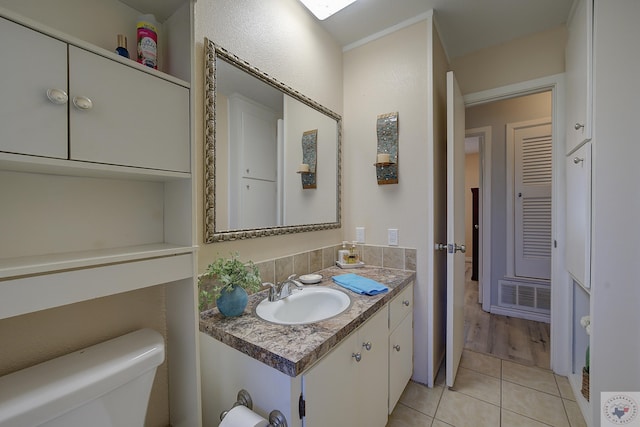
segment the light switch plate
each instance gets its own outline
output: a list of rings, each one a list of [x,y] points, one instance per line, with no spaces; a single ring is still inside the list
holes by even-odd
[[[398,229],[388,229],[388,245],[391,246],[398,246]]]
[[[356,227],[356,232],[355,237],[356,235],[356,241],[359,243],[365,243],[365,227]]]

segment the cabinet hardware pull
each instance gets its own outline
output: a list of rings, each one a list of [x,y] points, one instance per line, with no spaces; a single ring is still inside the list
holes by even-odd
[[[579,130],[583,128],[584,128],[585,125],[583,124],[577,123],[574,125],[574,129],[577,130]]]
[[[408,300],[404,300],[403,303],[403,305],[408,307],[410,305],[410,301]]]
[[[398,346],[397,344],[393,346],[394,349],[398,352],[399,352],[401,348],[399,344]]]
[[[362,358],[362,357],[361,353],[357,352],[359,353],[352,353],[352,357],[355,358],[356,362],[360,362]]]
[[[47,98],[54,104],[59,105],[66,104],[68,101],[68,97],[67,93],[63,90],[54,88],[47,90]]]
[[[573,160],[573,163],[577,165],[578,164],[584,161],[584,158],[575,157]]]
[[[370,351],[372,347],[372,346],[371,342],[365,342],[367,343],[363,343],[362,346],[364,348],[368,351]]]
[[[77,96],[73,98],[73,103],[75,107],[81,110],[90,110],[93,106],[92,102],[89,98],[80,96]]]

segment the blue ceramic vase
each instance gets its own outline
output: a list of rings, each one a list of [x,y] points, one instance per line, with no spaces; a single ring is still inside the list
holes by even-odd
[[[232,285],[232,289],[229,291],[222,290],[220,297],[216,298],[216,304],[220,313],[227,317],[233,317],[241,315],[246,307],[248,302],[248,294],[241,286]]]

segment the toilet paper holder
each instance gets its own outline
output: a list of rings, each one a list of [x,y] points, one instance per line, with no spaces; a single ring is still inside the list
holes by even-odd
[[[270,412],[268,420],[269,422],[269,427],[287,427],[286,419],[282,413],[278,410],[274,410]],[[232,405],[232,409],[237,406],[241,405],[253,410],[253,402],[251,396],[246,390],[242,389],[238,393],[236,402]],[[230,410],[226,410],[228,411],[223,411],[220,415],[220,421],[224,418]]]

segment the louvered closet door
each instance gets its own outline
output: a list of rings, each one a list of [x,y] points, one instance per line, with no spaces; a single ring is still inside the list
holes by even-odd
[[[515,276],[550,280],[552,238],[551,234],[552,212],[552,128],[549,123],[514,129],[514,182],[515,201],[514,206],[515,269]]]

